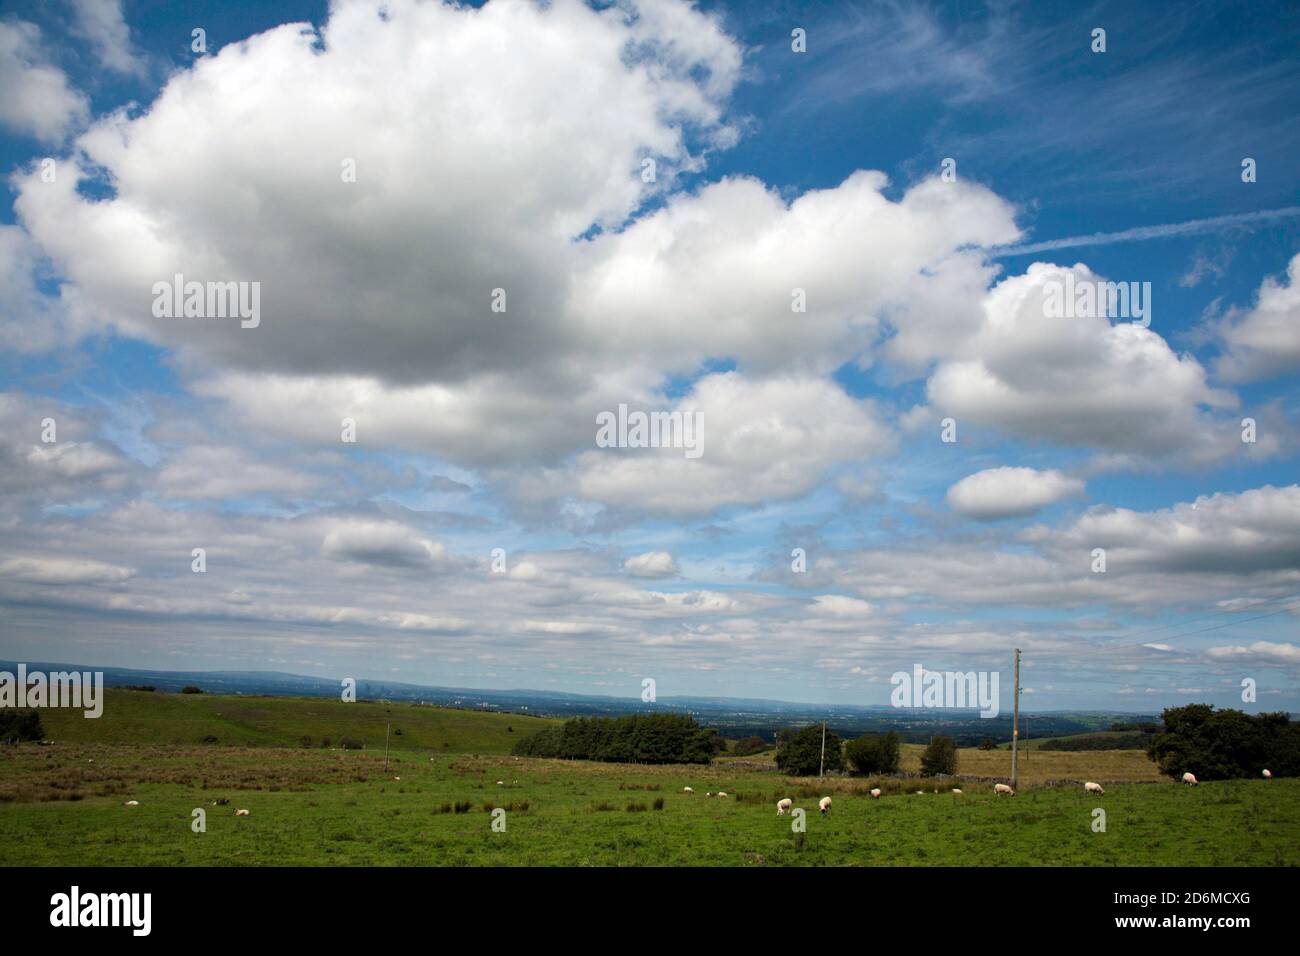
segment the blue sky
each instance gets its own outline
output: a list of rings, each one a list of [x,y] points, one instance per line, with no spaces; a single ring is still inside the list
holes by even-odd
[[[1300,14],[1286,4],[1162,9],[1140,4],[550,4],[190,4],[65,1],[6,5],[0,24],[0,162],[8,178],[0,239],[0,656],[123,666],[266,669],[486,687],[531,687],[634,696],[654,676],[660,692],[885,704],[894,670],[1002,670],[1024,649],[1028,707],[1149,711],[1193,700],[1257,709],[1299,709],[1300,515],[1296,431],[1300,353],[1300,128],[1294,123]],[[704,453],[597,445],[595,416],[619,407],[701,416]],[[1049,316],[1043,302],[1066,278],[1150,284],[1149,328],[1117,315]],[[159,316],[154,282],[257,283],[259,319]],[[1242,680],[1256,681],[1259,701],[1241,703]]]

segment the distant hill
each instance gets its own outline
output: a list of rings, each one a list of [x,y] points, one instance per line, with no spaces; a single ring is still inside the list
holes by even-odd
[[[894,730],[907,742],[925,742],[936,733],[955,737],[960,746],[974,746],[987,737],[999,742],[1010,742],[1012,717],[1008,710],[991,719],[982,719],[975,710],[909,709],[878,705],[817,704],[760,699],[678,696],[660,696],[657,702],[642,702],[638,696],[613,697],[527,689],[499,690],[431,686],[357,678],[357,696],[361,698],[552,717],[608,716],[669,711],[687,713],[733,740],[756,735],[770,742],[777,727],[805,726],[825,720],[829,728],[845,738]],[[220,694],[311,697],[337,701],[340,694],[340,680],[275,672],[245,671],[158,671],[28,661],[29,670],[56,671],[60,670],[103,671],[108,687],[149,686],[172,693],[189,684]],[[1043,712],[1022,713],[1022,736],[1031,728],[1033,737],[1059,737],[1109,729],[1113,723],[1157,718],[1114,711]],[[0,661],[0,669],[14,671],[17,664]]]
[[[283,747],[305,747],[340,746],[343,740],[358,741],[368,750],[383,749],[387,724],[393,725],[389,746],[394,751],[507,754],[517,740],[557,722],[533,716],[440,708],[407,703],[347,702],[319,698],[240,696],[225,694],[187,694],[107,689],[103,715],[97,719],[86,719],[79,710],[47,709],[40,712],[46,738],[59,742],[76,742]]]

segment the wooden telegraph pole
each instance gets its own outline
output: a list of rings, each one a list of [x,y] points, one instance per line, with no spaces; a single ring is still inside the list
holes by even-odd
[[[1020,649],[1016,648],[1014,654],[1014,686],[1013,709],[1013,735],[1011,752],[1012,756],[1011,775],[1011,785],[1013,789],[1018,789],[1018,723],[1020,688]]]
[[[826,724],[824,720],[822,729],[821,754],[819,769],[819,778],[824,777],[824,762],[825,748]]]

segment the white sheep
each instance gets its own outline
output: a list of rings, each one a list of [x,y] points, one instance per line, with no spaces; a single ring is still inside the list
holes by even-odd
[[[882,796],[882,791],[878,788],[874,788],[869,792],[870,796],[874,799],[878,799]]]
[[[819,801],[819,811],[824,814],[830,811],[832,806],[832,798],[829,796],[824,796]]]
[[[777,802],[777,816],[785,815],[792,807],[792,800],[789,798],[784,798]]]
[[[138,806],[139,802],[135,800],[125,801],[124,805],[129,807]]]
[[[1101,795],[1105,793],[1104,788],[1099,784],[1095,782],[1085,782],[1084,787],[1087,792],[1094,793]]]
[[[682,792],[686,794],[693,794],[694,792],[693,788],[689,786],[685,786]]]
[[[1262,776],[1266,779],[1271,779],[1272,775],[1269,769],[1264,769],[1262,772]]]
[[[724,791],[720,791],[715,795],[720,798],[724,798],[728,796],[726,792]]]
[[[964,792],[961,789],[957,788],[953,788],[951,792],[954,794],[960,795]]]
[[[250,815],[250,810],[241,808],[242,809],[236,809],[234,816],[239,817],[246,817]]]
[[[1198,786],[1198,781],[1194,774],[1190,772],[1185,772],[1181,779],[1184,784],[1191,786]]]
[[[1008,795],[1015,796],[1016,792],[1011,786],[1000,783],[995,785],[994,790],[996,796]]]

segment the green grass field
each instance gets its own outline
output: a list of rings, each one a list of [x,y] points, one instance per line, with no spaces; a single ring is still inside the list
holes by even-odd
[[[1107,784],[1104,797],[1089,796],[1079,787],[1037,787],[1026,777],[1016,798],[995,798],[987,783],[964,782],[962,796],[949,793],[952,782],[842,778],[788,780],[772,770],[733,765],[653,767],[513,758],[504,752],[535,718],[394,705],[138,694],[112,702],[99,722],[63,714],[45,723],[53,745],[0,748],[0,865],[958,865],[1297,865],[1300,861],[1300,780],[1237,781],[1186,788],[1170,782]],[[1091,779],[1148,779],[1154,771],[1138,751],[1051,754],[1128,774],[1081,773]],[[303,735],[364,737],[364,752],[292,746]],[[785,795],[807,811],[805,834],[791,832],[791,817],[777,817],[774,802]],[[405,728],[383,772],[383,720]],[[998,756],[961,751],[964,773],[982,770],[965,764]],[[505,833],[491,830],[493,806],[506,808]],[[820,794],[833,794],[835,808],[823,818],[815,808]],[[1095,807],[1107,810],[1106,833],[1092,832]],[[205,809],[207,832],[191,831],[193,809]],[[865,792],[878,782],[887,793],[874,801]],[[219,744],[196,744],[206,735],[218,736]],[[333,708],[372,708],[335,714]]]

